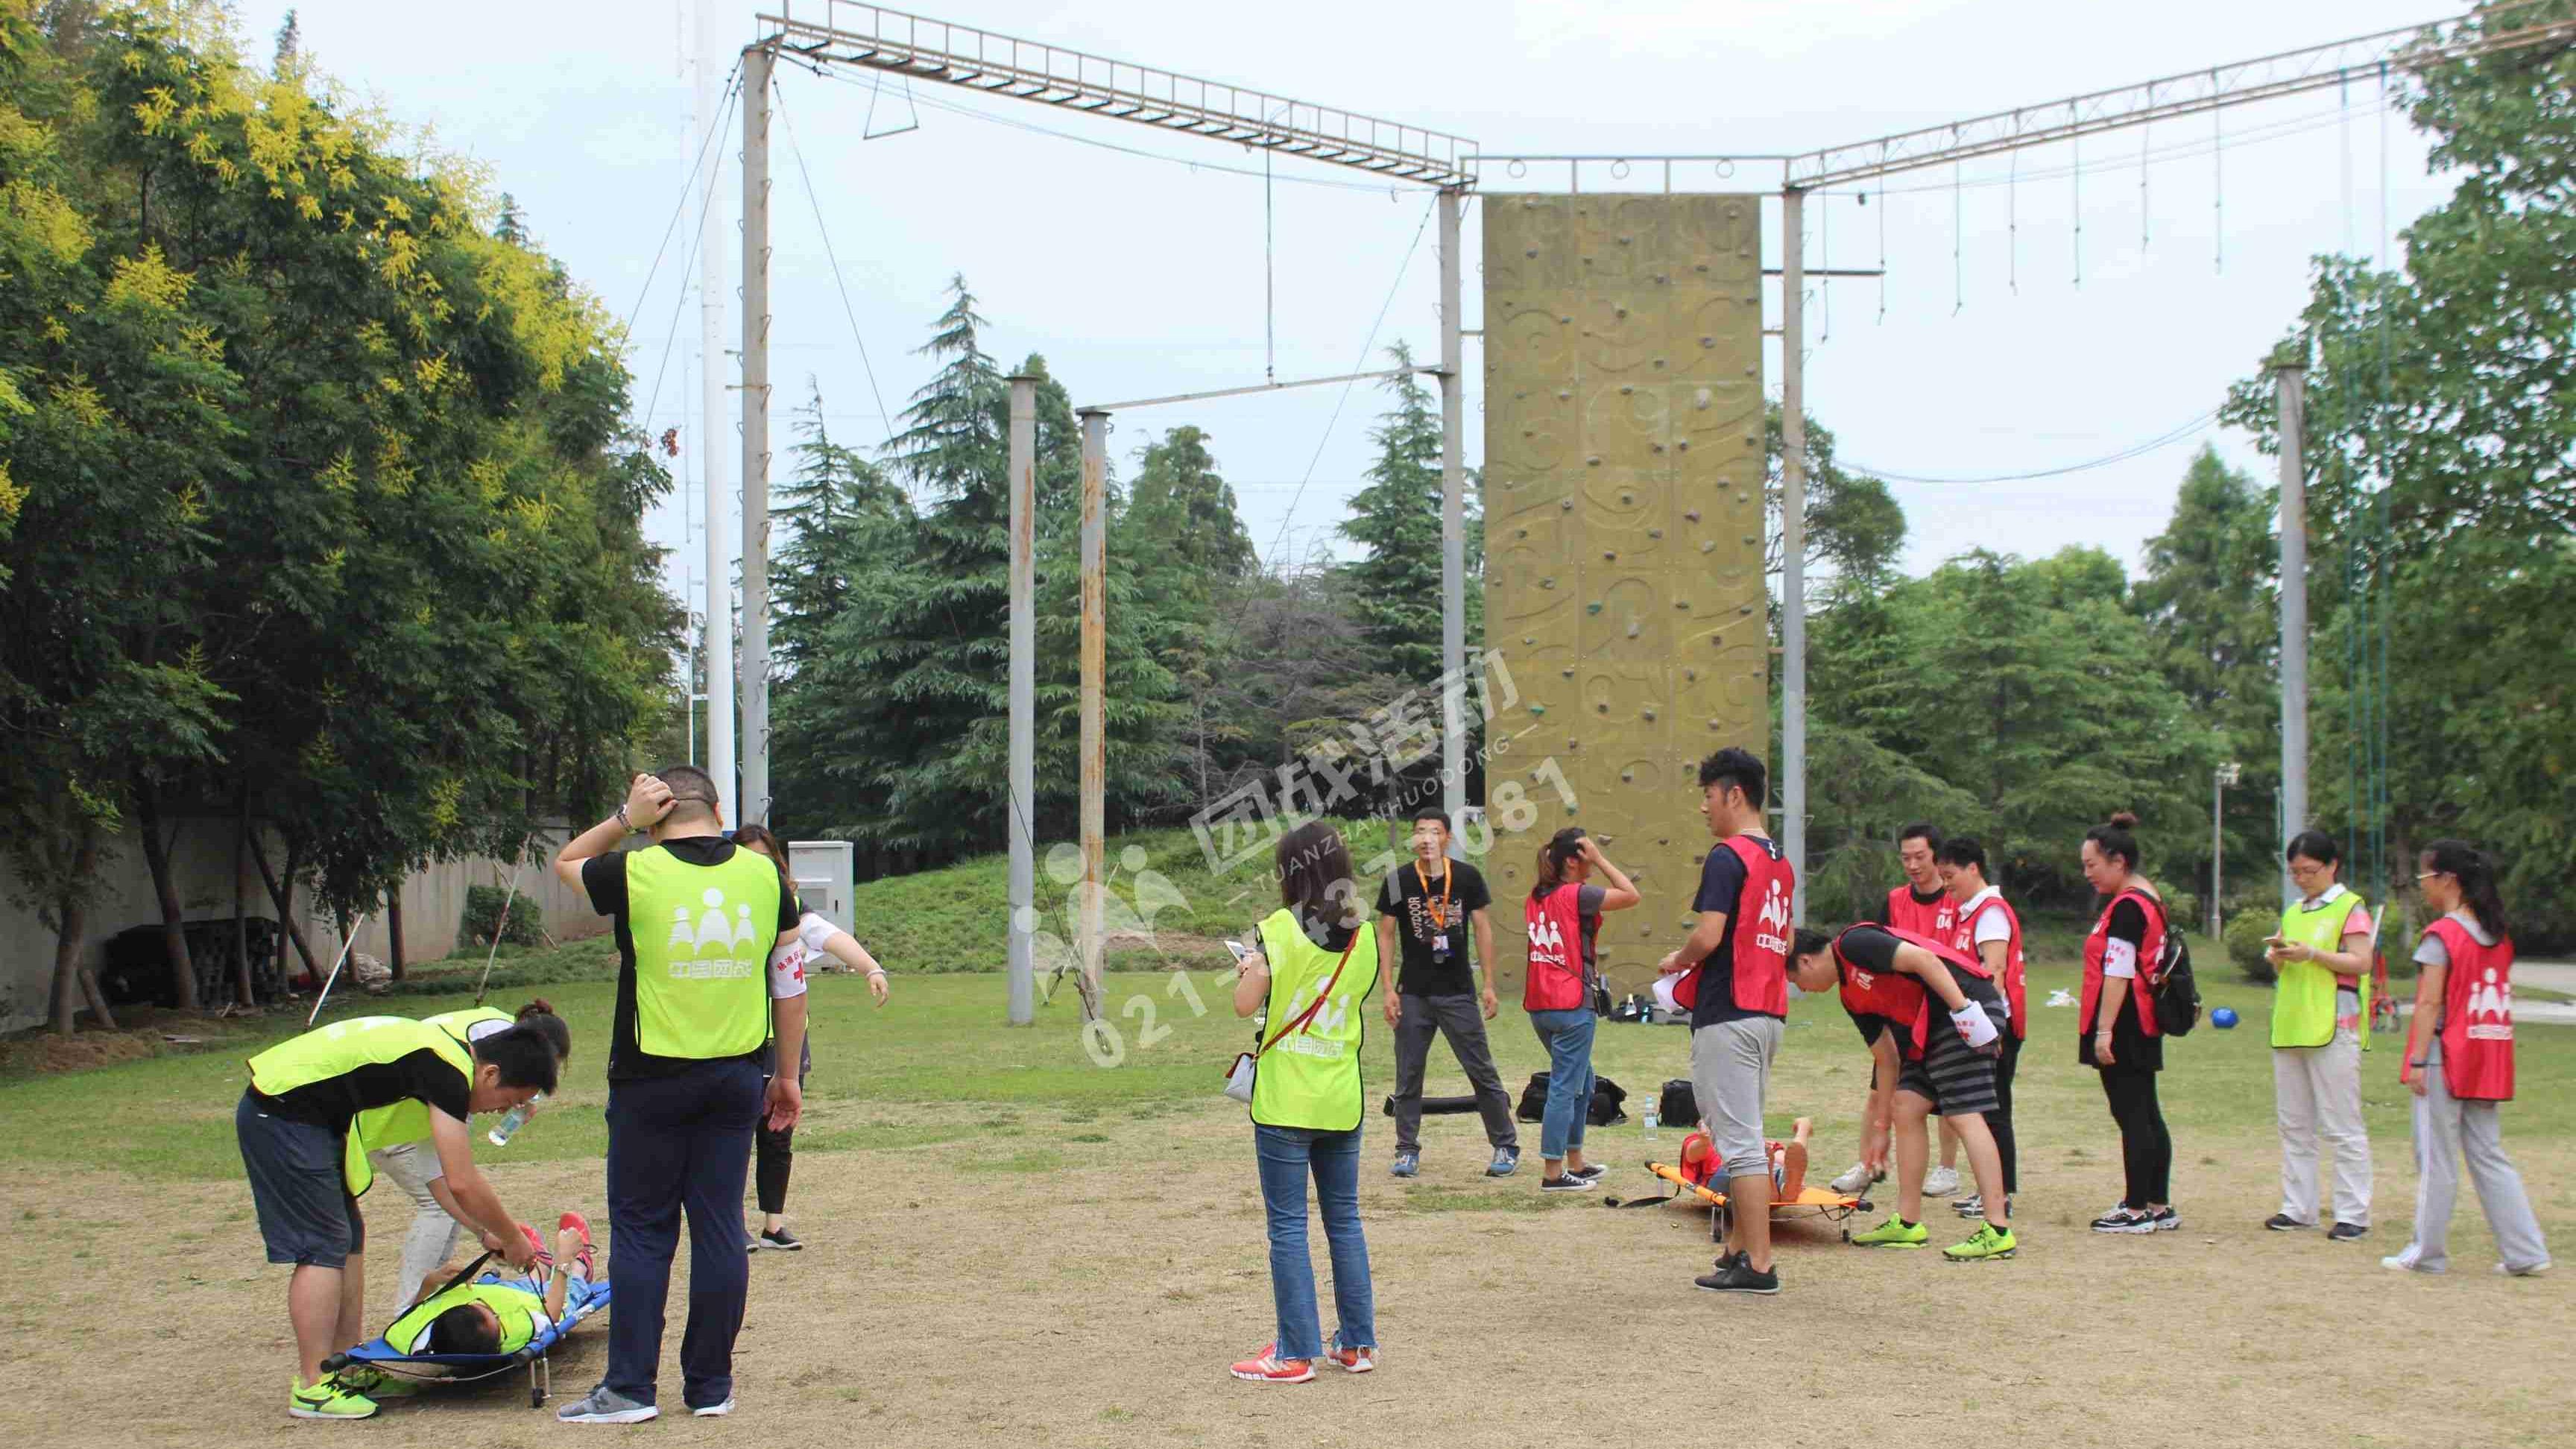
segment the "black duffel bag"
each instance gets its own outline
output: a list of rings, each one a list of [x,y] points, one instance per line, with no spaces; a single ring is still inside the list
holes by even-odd
[[[1596,1076],[1594,1094],[1586,1117],[1591,1126],[1607,1126],[1625,1122],[1624,1103],[1628,1093],[1611,1079]],[[1533,1073],[1520,1099],[1515,1115],[1518,1121],[1535,1123],[1543,1120],[1550,1079],[1550,1072]]]

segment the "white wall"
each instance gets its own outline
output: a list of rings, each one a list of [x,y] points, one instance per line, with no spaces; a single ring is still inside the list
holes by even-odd
[[[440,864],[411,876],[402,891],[407,963],[417,964],[448,954],[456,946],[467,886],[501,884],[510,871],[507,863],[461,861]],[[40,1025],[48,1018],[56,936],[16,899],[0,899],[0,1033]],[[233,911],[233,821],[204,817],[183,822],[173,851],[172,869],[186,920],[230,919]],[[94,970],[101,964],[104,941],[130,927],[159,922],[159,910],[139,841],[127,835],[115,839],[86,923],[84,957]],[[513,908],[514,916],[535,902],[545,930],[560,940],[607,930],[607,919],[593,915],[578,891],[562,886],[544,866],[562,839],[557,833],[530,844],[527,864],[517,873],[522,898]],[[327,968],[341,940],[328,914],[312,911],[310,892],[299,890],[295,899],[308,942]],[[249,915],[272,919],[275,912],[254,865],[244,860],[241,883]],[[356,949],[386,959],[389,950],[381,912],[370,917],[357,933]],[[283,847],[273,836],[262,842],[272,869],[282,867]]]

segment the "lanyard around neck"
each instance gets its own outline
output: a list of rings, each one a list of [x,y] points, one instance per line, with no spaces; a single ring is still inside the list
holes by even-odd
[[[1434,928],[1446,929],[1446,908],[1449,903],[1454,872],[1444,857],[1444,869],[1440,898],[1431,906]],[[1418,859],[1414,867],[1423,897],[1428,901],[1430,894],[1427,873]]]

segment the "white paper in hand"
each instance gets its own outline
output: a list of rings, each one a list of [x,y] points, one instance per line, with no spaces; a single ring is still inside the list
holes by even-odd
[[[1966,1044],[1973,1049],[1982,1050],[1996,1043],[2000,1036],[1993,1021],[1981,1007],[1971,1003],[1950,1014],[1951,1018]]]

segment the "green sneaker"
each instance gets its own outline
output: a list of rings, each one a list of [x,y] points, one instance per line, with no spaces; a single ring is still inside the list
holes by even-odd
[[[334,1376],[344,1389],[371,1399],[404,1398],[415,1396],[421,1391],[419,1381],[388,1373],[372,1365],[359,1364],[341,1370]]]
[[[328,1375],[311,1386],[295,1388],[291,1391],[289,1413],[294,1418],[327,1420],[356,1420],[374,1416],[379,1407],[373,1400],[346,1387],[337,1375]]]
[[[1963,1262],[2002,1259],[2014,1256],[2017,1250],[2017,1238],[2010,1229],[1999,1229],[1990,1223],[1983,1223],[1969,1239],[1944,1249],[1943,1254],[1948,1261]]]
[[[1854,1246],[1871,1247],[1918,1248],[1927,1247],[1929,1238],[1928,1228],[1920,1223],[1908,1223],[1899,1217],[1892,1215],[1878,1227],[1853,1236],[1850,1240]]]

